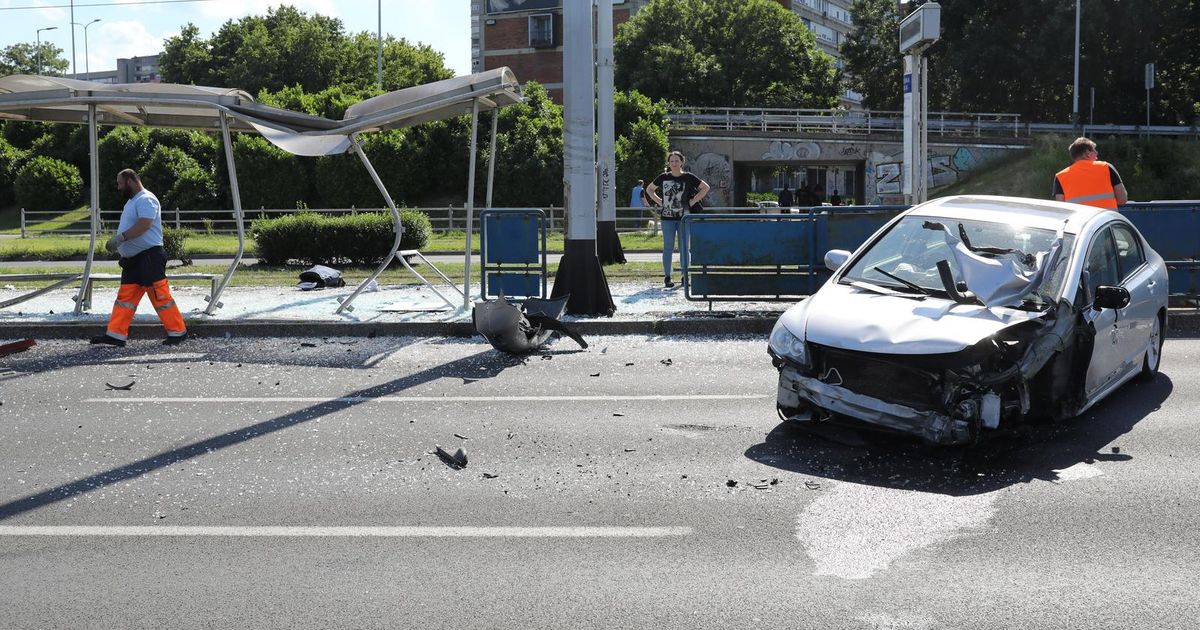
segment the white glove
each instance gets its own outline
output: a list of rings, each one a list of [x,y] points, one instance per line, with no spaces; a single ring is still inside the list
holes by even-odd
[[[106,242],[105,247],[107,251],[114,254],[118,252],[119,245],[125,241],[125,239],[122,234],[118,232]]]

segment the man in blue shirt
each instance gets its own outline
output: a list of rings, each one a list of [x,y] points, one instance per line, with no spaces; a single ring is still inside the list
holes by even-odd
[[[167,332],[163,345],[176,345],[186,340],[187,332],[182,315],[172,296],[166,276],[167,257],[164,249],[160,202],[155,195],[143,187],[139,176],[133,169],[126,169],[117,174],[117,190],[128,200],[124,206],[116,234],[106,244],[107,251],[121,255],[119,262],[122,272],[121,283],[105,334],[92,337],[90,343],[123,347],[126,343],[131,322],[143,295],[149,294],[152,303]]]
[[[639,179],[631,192],[631,196],[629,204],[630,208],[639,208],[638,221],[638,227],[642,227],[641,223],[643,218],[644,206],[645,205],[643,200],[644,194],[644,180]]]

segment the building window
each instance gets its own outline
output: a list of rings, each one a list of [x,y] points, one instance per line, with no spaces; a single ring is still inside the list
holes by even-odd
[[[555,45],[554,40],[554,29],[553,14],[535,14],[529,16],[529,20],[528,39],[530,47],[539,48],[552,47]]]

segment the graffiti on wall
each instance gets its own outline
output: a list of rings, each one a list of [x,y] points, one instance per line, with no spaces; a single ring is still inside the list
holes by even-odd
[[[790,141],[776,141],[771,142],[767,151],[762,154],[761,159],[766,160],[780,161],[795,160],[811,160],[821,158],[821,147],[816,142]]]
[[[711,207],[727,207],[731,205],[732,169],[728,156],[715,153],[703,153],[690,162],[690,170],[696,175],[709,184],[711,190],[702,203]]]
[[[1005,150],[999,149],[960,146],[955,148],[932,147],[925,175],[931,191],[958,182],[963,175],[978,168],[1003,154]],[[888,154],[873,152],[867,166],[868,181],[873,181],[875,185],[875,194],[873,199],[868,190],[868,200],[873,203],[893,203],[898,201],[895,196],[903,194],[901,177],[903,162],[902,150]]]

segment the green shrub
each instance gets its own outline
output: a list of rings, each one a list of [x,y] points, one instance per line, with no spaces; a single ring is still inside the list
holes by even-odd
[[[0,206],[6,206],[11,204],[15,201],[14,183],[17,170],[27,158],[25,152],[11,145],[4,139],[0,138]]]
[[[394,241],[394,231],[390,213],[365,213],[335,217],[324,216],[313,213],[298,213],[277,218],[256,220],[250,228],[259,258],[269,265],[281,265],[293,260],[306,264],[337,264],[372,265],[381,262]],[[403,231],[401,249],[419,249],[427,245],[432,234],[432,228],[428,218],[424,213],[412,210],[401,211]]]
[[[186,252],[185,242],[187,238],[194,236],[194,232],[189,229],[179,229],[164,227],[163,232],[163,245],[168,260],[179,260],[187,264],[191,262]]]
[[[77,168],[63,161],[40,155],[27,161],[18,171],[14,183],[15,196],[18,204],[31,211],[58,210],[65,211],[73,208],[81,197],[83,182]]]
[[[240,134],[233,140],[233,146],[243,208],[251,209],[265,208],[274,209],[295,207],[296,201],[309,200],[311,187],[311,160],[303,160],[276,147],[262,137],[249,134]]]
[[[126,200],[116,191],[116,174],[126,168],[141,169],[146,160],[149,131],[143,128],[127,127],[119,127],[108,134],[98,142],[100,177],[99,187],[101,208],[108,211],[121,211]]]

